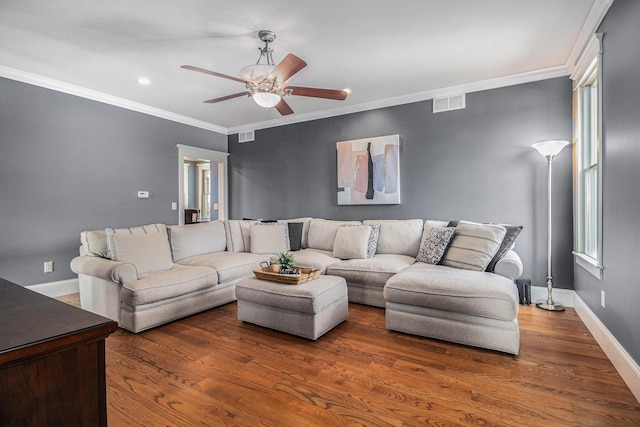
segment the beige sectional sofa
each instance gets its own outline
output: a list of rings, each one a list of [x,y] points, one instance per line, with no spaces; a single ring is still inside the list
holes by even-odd
[[[72,270],[78,274],[82,307],[115,320],[125,329],[137,332],[235,300],[235,282],[248,276],[263,262],[275,259],[277,252],[299,245],[295,250],[296,264],[321,269],[325,274],[343,277],[347,283],[349,302],[386,308],[388,329],[517,354],[519,347],[519,333],[517,321],[518,297],[514,282],[522,273],[522,262],[511,248],[500,247],[504,255],[494,261],[494,272],[485,272],[482,264],[495,257],[506,231],[502,226],[462,222],[455,230],[464,230],[454,237],[440,264],[433,265],[415,260],[431,236],[430,229],[447,227],[447,222],[416,219],[396,220],[337,221],[313,218],[296,218],[265,225],[255,221],[234,220],[166,227],[161,224],[115,230],[86,231],[81,234],[81,255],[71,262]],[[483,248],[485,258],[476,265],[477,245],[484,246],[487,241],[494,247]],[[299,235],[290,234],[292,224],[298,226]]]

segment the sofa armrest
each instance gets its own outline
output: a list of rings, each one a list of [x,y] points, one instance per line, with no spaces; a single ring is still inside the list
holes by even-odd
[[[519,278],[523,273],[523,265],[521,260],[518,254],[512,250],[509,250],[502,259],[497,262],[494,269],[494,273],[508,278],[513,281]]]
[[[78,256],[72,260],[70,266],[72,271],[77,274],[83,274],[118,283],[122,283],[134,281],[138,279],[138,273],[134,264],[115,261],[99,257],[91,256]]]

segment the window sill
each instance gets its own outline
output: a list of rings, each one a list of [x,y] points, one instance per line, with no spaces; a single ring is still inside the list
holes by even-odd
[[[598,280],[602,280],[602,272],[605,267],[597,265],[597,262],[591,258],[581,253],[573,252],[575,259],[576,264],[578,265],[597,278]]]

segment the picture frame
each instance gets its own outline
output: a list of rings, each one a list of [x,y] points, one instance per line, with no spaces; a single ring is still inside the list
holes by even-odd
[[[338,205],[372,205],[401,204],[400,191],[401,165],[400,160],[400,137],[398,134],[337,142],[337,197]]]

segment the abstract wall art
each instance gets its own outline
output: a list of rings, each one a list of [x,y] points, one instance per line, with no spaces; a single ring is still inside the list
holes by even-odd
[[[394,204],[400,204],[400,135],[385,136],[338,142],[337,147],[337,193],[338,205]]]

